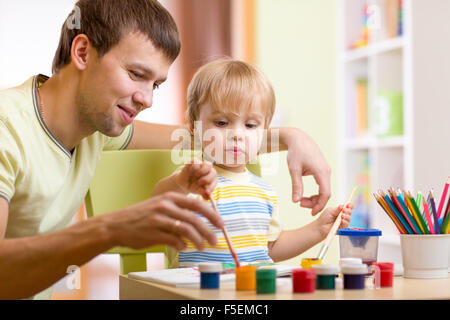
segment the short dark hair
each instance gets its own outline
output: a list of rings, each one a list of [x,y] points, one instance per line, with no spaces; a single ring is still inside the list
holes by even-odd
[[[103,56],[129,32],[138,31],[149,37],[155,47],[159,49],[173,62],[179,54],[181,46],[178,29],[174,20],[168,11],[157,0],[79,0],[65,22],[62,27],[59,44],[54,57],[52,68],[54,74],[70,63],[71,59],[71,48],[73,40],[78,34],[85,34],[98,52],[99,57]]]

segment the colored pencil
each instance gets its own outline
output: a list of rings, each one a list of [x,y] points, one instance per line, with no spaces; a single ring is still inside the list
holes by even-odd
[[[237,254],[233,247],[233,246],[229,237],[226,229],[225,226],[223,226],[222,231],[223,232],[228,246],[232,256],[235,262],[236,266],[236,267],[240,267],[240,262]],[[220,215],[219,211],[216,204],[211,195],[209,195],[209,199],[215,211]]]
[[[439,203],[439,207],[437,213],[438,220],[440,217],[442,212],[443,206],[445,202],[449,186],[450,182],[450,178],[449,176],[445,184],[442,196]]]
[[[413,210],[411,211],[415,212],[417,217],[419,226],[421,225],[422,226],[421,230],[426,234],[430,234],[430,231],[429,231],[425,221],[422,216],[420,212],[420,210],[416,203],[414,198],[410,192],[409,191],[405,191],[405,195],[407,199],[408,198]]]
[[[430,190],[429,196],[430,200],[431,207],[430,205],[430,207],[433,213],[434,223],[435,221],[435,227],[436,225],[439,231],[440,228],[439,219],[437,215],[437,212],[434,198],[433,191],[434,190]]]
[[[388,204],[391,209],[396,215],[398,219],[402,222],[402,224],[407,231],[408,234],[413,234],[415,233],[411,226],[410,225],[406,220],[404,215],[402,215],[396,206],[388,195],[384,194],[385,193],[381,191],[381,194],[382,196]]]
[[[328,234],[321,248],[317,257],[319,259],[323,260],[323,259],[328,248],[333,238],[341,223],[342,218],[341,217],[341,213],[343,209],[344,208],[350,203],[355,192],[357,188],[355,185],[347,201],[338,214],[338,215]]]
[[[416,202],[418,207],[420,208],[422,195],[421,192],[422,191],[418,191]]]
[[[427,201],[423,201],[423,206],[425,214],[428,224],[429,229],[431,233],[431,234],[435,234],[435,228],[432,222],[431,217],[428,206]]]
[[[447,216],[443,222],[442,223],[441,230],[440,230],[442,234],[446,234],[450,233],[450,215],[447,215]]]
[[[402,195],[395,191],[394,191],[392,195],[392,198],[394,203],[407,220],[414,232],[412,233],[418,234],[422,234],[422,233],[419,227],[416,223],[414,218],[411,215],[404,202],[403,197]]]
[[[404,234],[407,233],[406,229],[398,219],[394,212],[389,207],[384,198],[381,197],[376,195],[377,194],[373,193],[374,196],[377,201],[383,209],[388,215],[394,223],[398,230],[400,234]]]

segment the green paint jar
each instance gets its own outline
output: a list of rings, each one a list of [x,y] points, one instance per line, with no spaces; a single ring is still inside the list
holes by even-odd
[[[339,272],[339,268],[337,266],[331,265],[313,265],[312,267],[314,270],[316,274],[316,289],[321,290],[334,290],[335,288],[335,280],[336,276]]]
[[[256,270],[256,290],[257,294],[274,294],[276,291],[276,270],[272,268],[262,268]]]

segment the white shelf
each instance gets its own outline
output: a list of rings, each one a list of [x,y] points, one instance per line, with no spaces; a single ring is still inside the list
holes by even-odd
[[[344,147],[348,150],[362,150],[380,148],[401,148],[405,146],[405,138],[402,136],[395,136],[397,137],[375,138],[357,138],[349,139],[344,142]]]
[[[405,42],[403,37],[395,37],[397,38],[392,38],[377,42],[361,48],[349,50],[345,51],[343,57],[346,62],[352,62],[368,58],[375,55],[395,50],[402,49]]]

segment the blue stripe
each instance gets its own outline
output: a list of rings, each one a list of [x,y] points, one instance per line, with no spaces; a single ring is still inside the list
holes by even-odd
[[[179,262],[192,262],[209,261],[234,262],[234,260],[231,254],[214,253],[200,252],[197,251],[193,252],[179,252]],[[242,261],[250,262],[264,260],[271,260],[266,250],[258,250],[249,252],[242,253],[238,253],[238,258]]]

